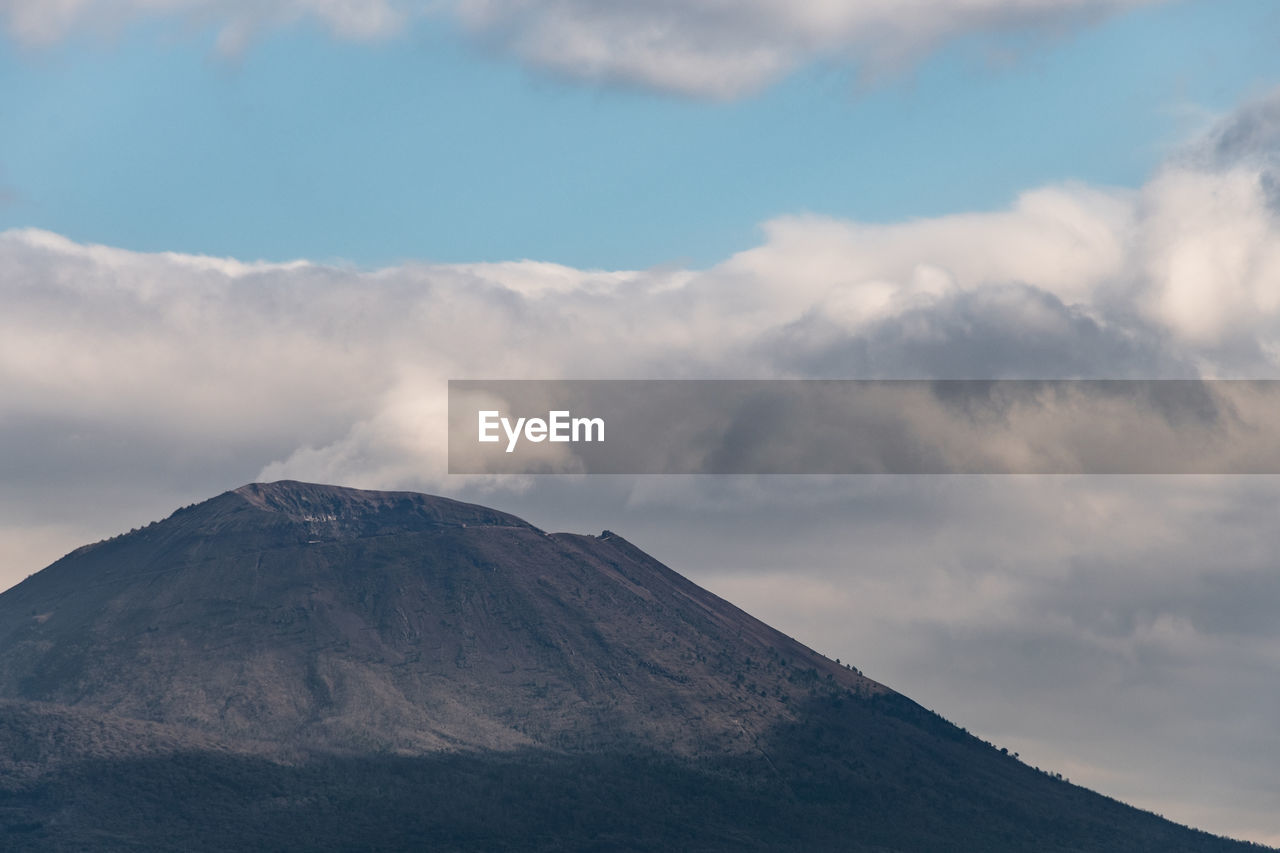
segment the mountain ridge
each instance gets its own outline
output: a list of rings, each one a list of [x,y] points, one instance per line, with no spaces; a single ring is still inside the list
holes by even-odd
[[[617,534],[548,533],[504,512],[439,497],[282,481],[233,489],[133,532],[74,551],[0,596],[0,755],[0,829],[31,843],[123,849],[242,849],[269,839],[301,849],[439,849],[972,850],[1228,851],[1248,846],[1189,830],[1031,769],[889,688],[806,647],[683,577]],[[335,825],[324,812],[334,801],[368,818]],[[497,823],[482,805],[495,796],[511,813]],[[645,820],[646,809],[667,810],[681,818]],[[210,809],[189,817],[193,798]]]

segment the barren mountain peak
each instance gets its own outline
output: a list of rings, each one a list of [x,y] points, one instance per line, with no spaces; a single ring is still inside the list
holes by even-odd
[[[130,533],[76,551],[0,596],[0,790],[20,791],[28,805],[0,809],[0,848],[14,832],[25,842],[70,831],[78,843],[56,849],[138,849],[128,843],[102,848],[101,825],[114,826],[122,839],[152,837],[157,849],[192,849],[193,833],[172,822],[186,807],[160,802],[143,821],[130,819],[134,788],[174,792],[175,803],[225,796],[209,809],[228,849],[246,849],[271,836],[284,849],[299,832],[313,849],[420,849],[428,836],[447,849],[741,849],[1217,851],[1241,848],[1161,821],[1031,769],[858,672],[813,651],[681,576],[617,535],[546,534],[512,515],[440,497],[283,481],[244,485]],[[387,816],[366,826],[320,825],[313,805],[335,796],[365,802],[371,789]],[[494,799],[529,806],[501,827],[487,804]],[[622,819],[638,845],[600,842]],[[508,846],[532,827],[548,834],[543,847]],[[670,824],[650,817],[685,810],[695,821]],[[66,823],[68,802],[88,802],[93,809]],[[583,824],[566,803],[596,810]],[[229,787],[207,781],[221,773],[238,781]]]
[[[415,520],[424,525],[485,525],[529,527],[527,523],[513,516],[478,505],[410,491],[381,491],[284,480],[267,483],[251,483],[230,491],[253,506],[268,512],[279,513],[295,521],[310,523],[321,521],[349,521],[379,516],[394,517],[404,524],[412,524]]]

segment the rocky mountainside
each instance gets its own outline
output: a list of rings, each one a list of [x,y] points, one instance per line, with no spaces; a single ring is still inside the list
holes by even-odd
[[[290,849],[468,849],[1235,850],[1244,846],[1184,829],[1028,768],[887,688],[810,650],[673,572],[617,535],[549,534],[497,510],[424,495],[283,482],[243,486],[126,535],[81,548],[0,596],[0,834],[37,849],[241,849],[262,846]]]
[[[191,727],[219,735],[260,737],[324,747],[410,752],[450,748],[507,749],[535,744],[565,748],[601,747],[635,741],[683,755],[744,751],[776,722],[795,718],[788,705],[816,681],[865,694],[885,689],[812,652],[671,571],[616,535],[547,534],[518,519],[480,507],[418,494],[369,492],[293,483],[247,486],[185,510],[143,530],[80,549],[0,597],[0,695]]]

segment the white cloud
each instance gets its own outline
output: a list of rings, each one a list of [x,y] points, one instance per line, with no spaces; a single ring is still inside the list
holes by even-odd
[[[902,63],[946,40],[973,33],[1015,30],[1045,31],[1160,0],[918,0],[909,4],[891,0],[601,0],[360,0],[0,0],[10,34],[28,44],[48,44],[84,27],[115,28],[137,18],[174,16],[219,27],[221,49],[236,51],[258,30],[314,19],[342,38],[369,39],[400,31],[412,18],[427,15],[453,17],[470,34],[533,66],[576,79],[639,86],[700,97],[733,98],[759,88],[803,65],[824,58],[873,68]]]
[[[1275,376],[1280,368],[1280,215],[1267,190],[1271,167],[1252,150],[1241,162],[1177,159],[1136,192],[1068,185],[1029,190],[1009,210],[878,225],[810,217],[783,217],[766,224],[763,243],[706,270],[584,271],[538,262],[400,266],[370,272],[305,262],[270,264],[166,253],[146,254],[78,244],[47,232],[17,229],[0,235],[0,382],[10,429],[36,423],[123,430],[243,448],[258,472],[380,485],[429,485],[443,473],[443,394],[447,378],[886,376]],[[31,441],[49,441],[49,429],[29,433]]]
[[[871,225],[818,217],[783,217],[766,224],[767,243],[727,261],[726,272],[766,282],[789,281],[785,299],[796,300],[801,290],[808,298],[829,295],[848,304],[849,288],[866,292],[866,298],[855,300],[862,307],[897,312],[910,302],[918,304],[992,284],[1016,282],[1031,284],[1071,304],[1090,304],[1097,289],[1113,285],[1131,246],[1137,211],[1132,192],[1096,189],[1076,185],[1041,188],[1022,195],[1010,211],[955,215],[891,225]],[[896,303],[885,302],[891,292]]]
[[[1269,203],[1262,174],[1255,168],[1234,168],[1224,173],[1179,169],[1170,170],[1152,182],[1143,196],[1148,214],[1140,257],[1144,278],[1151,284],[1146,307],[1162,322],[1196,343],[1214,344],[1239,335],[1264,335],[1269,345],[1274,346],[1280,312],[1280,216]]]

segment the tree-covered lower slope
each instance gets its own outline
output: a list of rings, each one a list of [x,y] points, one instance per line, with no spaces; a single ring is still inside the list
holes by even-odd
[[[118,755],[119,739],[97,735],[98,754],[59,763],[46,772],[10,773],[0,793],[0,849],[133,851],[354,850],[564,851],[1018,851],[1099,851],[1164,853],[1250,850],[1252,846],[1195,832],[1050,777],[1003,756],[901,697],[862,698],[831,695],[806,703],[801,722],[779,729],[753,754],[717,759],[691,759],[646,749],[570,752],[535,749],[445,752],[421,756],[316,754],[290,758],[242,753],[217,747],[171,752],[166,742]],[[0,741],[7,751],[36,757],[44,747],[23,744],[24,738],[48,741],[51,728],[80,741],[75,726],[97,724],[56,713],[33,714],[0,708]]]

